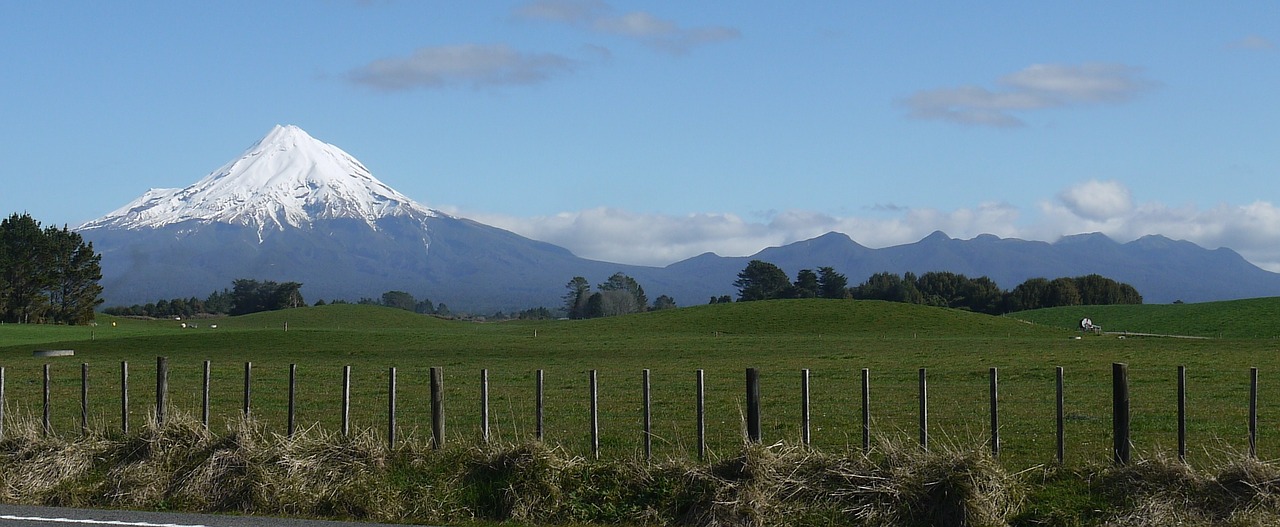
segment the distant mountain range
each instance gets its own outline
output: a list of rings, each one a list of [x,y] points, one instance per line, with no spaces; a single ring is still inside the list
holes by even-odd
[[[582,259],[566,249],[424,207],[377,180],[359,161],[336,146],[322,143],[295,126],[277,126],[237,158],[185,189],[154,189],[128,204],[77,229],[102,256],[105,305],[127,305],[171,298],[202,297],[227,287],[237,278],[302,282],[307,301],[375,297],[394,289],[447,304],[451,309],[481,313],[560,305],[567,281],[578,275],[598,284],[617,271],[639,280],[650,298],[668,294],[680,305],[703,304],[712,296],[735,295],[734,279],[752,258],[773,262],[794,277],[799,269],[829,266],[846,275],[853,286],[876,272],[950,271],[974,277],[986,275],[1007,290],[1030,278],[1100,274],[1135,286],[1148,303],[1193,302],[1280,295],[1280,275],[1255,267],[1230,249],[1207,250],[1191,243],[1151,235],[1122,245],[1099,233],[1069,236],[1052,243],[984,236],[958,241],[938,231],[916,243],[878,249],[867,248],[836,232],[744,257],[723,257],[708,253],[663,267],[634,266]]]

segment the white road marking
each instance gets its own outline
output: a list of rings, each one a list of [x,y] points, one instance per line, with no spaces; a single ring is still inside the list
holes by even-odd
[[[52,518],[8,515],[0,515],[0,519],[6,520],[25,521],[39,521],[57,523],[104,525],[135,527],[207,527],[203,525],[195,525],[164,523],[136,522],[113,520],[78,519],[68,518]]]

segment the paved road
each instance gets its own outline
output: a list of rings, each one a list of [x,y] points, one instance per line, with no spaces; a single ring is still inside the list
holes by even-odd
[[[109,526],[140,527],[392,527],[388,524],[318,521],[247,516],[213,515],[81,509],[5,505],[0,505],[0,527],[86,527]]]

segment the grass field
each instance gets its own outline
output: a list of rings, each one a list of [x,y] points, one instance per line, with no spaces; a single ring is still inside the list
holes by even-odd
[[[173,410],[199,415],[202,364],[212,362],[213,427],[220,429],[241,411],[244,362],[253,362],[253,414],[273,429],[285,431],[288,366],[298,364],[298,426],[338,429],[342,366],[353,366],[353,423],[386,434],[388,368],[397,367],[398,437],[430,435],[428,367],[444,368],[448,441],[467,442],[479,439],[479,372],[489,370],[491,433],[499,441],[525,440],[534,434],[534,371],[546,371],[546,440],[585,456],[589,451],[587,371],[599,370],[603,457],[638,457],[641,446],[641,370],[651,369],[656,457],[696,457],[694,371],[706,370],[709,441],[713,456],[736,453],[741,445],[745,368],[761,370],[764,442],[800,441],[800,370],[811,369],[813,445],[829,452],[860,448],[860,369],[870,369],[874,433],[913,442],[917,433],[917,370],[928,369],[931,440],[976,445],[988,438],[988,368],[1000,368],[1002,461],[1013,470],[1054,461],[1055,366],[1065,368],[1068,465],[1109,460],[1111,363],[1129,363],[1136,455],[1172,454],[1176,443],[1176,366],[1187,366],[1190,462],[1202,465],[1247,450],[1248,368],[1261,370],[1259,456],[1280,458],[1280,381],[1278,298],[1209,304],[1058,309],[994,317],[937,308],[877,302],[807,300],[720,304],[597,320],[478,323],[450,321],[372,306],[335,305],[193,322],[200,327],[183,329],[177,321],[141,321],[100,316],[96,327],[0,325],[0,365],[5,367],[6,420],[41,415],[41,368],[51,366],[53,429],[63,435],[79,434],[81,363],[88,364],[91,426],[107,430],[120,428],[120,363],[129,362],[131,422],[137,427],[154,407],[156,356],[168,357]],[[1110,330],[1215,337],[1203,340],[1093,336],[1070,330],[1084,314]],[[74,358],[32,358],[34,349],[75,349]]]

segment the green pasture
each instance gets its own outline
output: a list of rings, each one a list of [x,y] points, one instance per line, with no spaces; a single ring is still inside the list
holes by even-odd
[[[50,365],[54,434],[80,434],[80,364],[88,364],[90,427],[108,432],[120,429],[121,362],[128,361],[130,425],[139,426],[155,406],[156,357],[168,357],[171,409],[199,416],[203,361],[211,361],[213,426],[219,429],[241,412],[244,364],[252,361],[252,414],[274,429],[285,432],[289,364],[298,364],[298,427],[339,428],[342,366],[352,365],[353,425],[386,434],[389,368],[397,368],[397,437],[422,440],[430,435],[429,367],[443,367],[448,442],[476,442],[480,436],[480,369],[489,370],[491,434],[496,441],[517,441],[534,437],[534,371],[545,370],[546,441],[575,454],[589,455],[588,370],[599,371],[602,456],[641,456],[641,371],[651,370],[655,457],[696,457],[695,370],[705,370],[708,442],[713,456],[735,454],[742,441],[746,367],[760,369],[764,442],[800,442],[800,370],[811,370],[812,443],[830,452],[861,448],[861,368],[870,369],[873,431],[877,436],[916,441],[918,369],[927,368],[931,441],[982,445],[989,436],[988,370],[999,368],[1002,460],[1014,470],[1055,461],[1055,367],[1064,367],[1068,465],[1109,460],[1111,435],[1111,363],[1126,362],[1130,367],[1134,446],[1136,455],[1172,454],[1176,447],[1176,367],[1187,366],[1189,459],[1200,465],[1246,450],[1250,366],[1260,368],[1260,457],[1280,458],[1280,366],[1275,313],[1280,299],[1177,306],[1128,306],[1124,309],[1048,310],[1000,318],[939,308],[869,301],[796,300],[709,305],[587,321],[458,322],[373,306],[329,305],[238,317],[189,321],[144,321],[101,316],[94,327],[0,325],[0,365],[5,368],[5,423],[41,418],[43,365]],[[1197,340],[1084,334],[1071,330],[1083,311],[1108,330],[1229,337]],[[33,358],[35,349],[74,349],[75,357]],[[1224,323],[1208,322],[1219,309],[1232,313]],[[1195,314],[1179,324],[1181,313]]]

